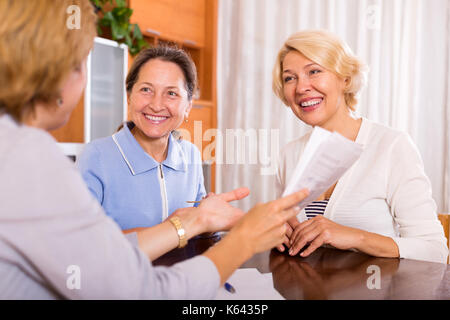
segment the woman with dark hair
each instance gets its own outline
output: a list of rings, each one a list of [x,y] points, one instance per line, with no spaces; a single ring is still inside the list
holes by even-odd
[[[188,141],[178,139],[172,134],[188,116],[192,106],[192,100],[197,84],[196,66],[186,52],[175,47],[161,46],[143,50],[136,58],[130,69],[126,82],[130,120],[117,132],[111,136],[89,143],[79,158],[78,165],[83,177],[92,193],[102,205],[108,215],[114,219],[125,232],[136,231],[140,232],[144,228],[154,226],[166,220],[173,211],[190,205],[186,201],[199,201],[206,195],[204,185],[200,151]]]

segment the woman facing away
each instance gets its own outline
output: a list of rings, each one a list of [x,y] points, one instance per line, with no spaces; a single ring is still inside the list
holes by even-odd
[[[290,219],[285,244],[292,256],[304,249],[300,256],[307,256],[322,245],[330,245],[339,249],[355,249],[374,256],[425,260],[446,263],[448,250],[442,226],[437,217],[436,205],[432,197],[430,181],[425,174],[420,154],[408,135],[362,117],[358,117],[354,112],[357,101],[356,97],[363,85],[366,67],[354,55],[348,46],[333,34],[323,31],[303,31],[291,35],[280,50],[273,71],[273,90],[286,106],[290,107],[294,115],[304,123],[313,127],[318,126],[330,131],[334,131],[363,146],[364,150],[360,158],[344,175],[340,180],[305,209],[307,220],[301,223],[295,218]],[[284,146],[280,160],[277,181],[278,196],[282,194],[308,141],[310,133]],[[282,244],[278,249],[284,251]]]
[[[209,299],[214,298],[220,285],[244,262],[254,254],[281,244],[286,232],[286,220],[298,213],[294,205],[304,199],[308,192],[302,191],[266,204],[258,204],[245,215],[227,202],[247,196],[249,190],[241,189],[219,195],[212,195],[202,201],[198,207],[182,208],[174,213],[175,222],[164,222],[148,231],[139,241],[139,245],[132,239],[127,240],[117,224],[105,214],[102,208],[86,187],[85,183],[72,162],[63,155],[48,131],[64,125],[77,104],[86,83],[86,60],[96,32],[96,18],[89,0],[0,1],[0,223],[0,299],[54,299],[58,298],[113,299]],[[147,256],[157,256],[177,246],[182,246],[187,239],[201,232],[218,230],[232,228],[225,238],[201,255],[169,267],[153,267]],[[81,21],[79,30],[66,28],[67,8],[74,5],[79,7]],[[78,270],[79,280],[77,287],[70,285],[70,277],[74,270]],[[146,245],[154,242],[161,244],[161,249]]]
[[[78,166],[90,190],[110,217],[114,219],[125,232],[133,231],[142,232],[142,228],[155,226],[168,218],[170,213],[178,209],[188,206],[188,201],[200,201],[205,195],[200,151],[192,144],[184,140],[179,140],[172,134],[188,116],[192,106],[193,95],[197,85],[196,66],[184,50],[168,46],[145,48],[135,59],[126,78],[126,86],[130,121],[126,123],[121,130],[111,136],[93,141],[87,145],[78,160]]]

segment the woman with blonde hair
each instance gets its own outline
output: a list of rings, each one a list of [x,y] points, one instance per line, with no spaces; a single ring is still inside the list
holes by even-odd
[[[53,138],[46,132],[64,125],[78,101],[86,82],[86,58],[93,44],[96,18],[90,0],[42,0],[38,1],[18,0],[1,0],[0,5],[0,144],[0,299],[106,298],[210,299],[215,297],[218,289],[236,268],[255,253],[271,248],[281,243],[284,236],[286,220],[297,213],[293,205],[305,198],[306,192],[299,192],[270,203],[257,205],[242,218],[243,212],[229,205],[228,201],[240,199],[248,194],[248,190],[240,189],[219,195],[211,195],[196,208],[184,208],[174,213],[175,221],[161,224],[143,237],[137,246],[136,239],[126,239],[117,225],[105,213],[89,191],[73,163],[61,153]],[[147,256],[158,256],[174,247],[184,245],[187,239],[201,232],[219,230],[223,228],[232,228],[227,236],[204,254],[171,267],[153,267]],[[67,23],[69,6],[77,6],[80,29],[69,29]]]
[[[286,40],[277,57],[273,72],[273,90],[286,106],[290,107],[295,116],[311,127],[318,126],[330,131],[335,131],[363,146],[364,150],[360,158],[344,175],[340,180],[305,209],[307,220],[300,223],[296,218],[290,219],[285,243],[291,255],[296,255],[302,250],[301,256],[307,256],[322,245],[330,245],[339,249],[355,249],[374,256],[426,260],[446,263],[448,252],[445,235],[437,216],[436,205],[432,197],[430,181],[425,174],[420,154],[408,135],[354,114],[359,93],[365,82],[367,67],[354,55],[349,47],[335,35],[325,31],[304,31],[293,34]],[[284,147],[279,165],[277,184],[278,196],[283,192],[311,134],[307,134]],[[284,251],[284,246],[278,246],[279,251]]]

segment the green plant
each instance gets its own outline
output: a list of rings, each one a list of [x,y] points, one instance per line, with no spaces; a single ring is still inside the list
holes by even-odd
[[[114,40],[120,43],[124,43],[128,46],[130,54],[134,56],[142,49],[148,46],[148,44],[144,39],[138,24],[131,24],[130,20],[133,10],[127,6],[126,0],[114,0],[115,4],[114,5],[113,0],[91,0],[97,11],[102,13],[101,17],[98,22],[98,34],[102,35],[102,27],[110,28],[112,41]],[[104,6],[108,3],[111,5],[112,9],[107,11]]]

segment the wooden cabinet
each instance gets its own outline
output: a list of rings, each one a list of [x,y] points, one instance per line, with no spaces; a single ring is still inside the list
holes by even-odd
[[[129,0],[129,5],[133,10],[133,14],[131,18],[131,23],[137,23],[144,34],[151,35],[175,41],[180,43],[184,43],[201,47],[205,45],[205,19],[206,13],[205,9],[206,0]]]
[[[84,143],[84,102],[82,97],[78,104],[71,114],[69,121],[62,127],[58,129],[51,132],[54,138],[59,142]]]
[[[210,152],[211,148],[205,151],[214,141],[213,137],[211,142],[207,136],[204,142],[205,132],[209,129],[217,128],[216,95],[216,57],[217,35],[217,16],[218,4],[217,0],[129,0],[129,5],[133,10],[131,21],[138,24],[147,42],[151,45],[157,45],[163,43],[170,43],[182,48],[190,54],[197,68],[199,88],[199,94],[193,105],[188,122],[179,127],[188,131],[188,139],[200,149],[204,161],[213,161],[214,152]],[[215,164],[211,168],[211,190],[214,191],[215,181]],[[132,62],[130,58],[130,66]]]
[[[201,123],[201,137],[208,129],[216,128],[216,52],[217,30],[217,0],[129,0],[129,5],[133,10],[131,21],[138,24],[146,40],[151,45],[166,44],[174,44],[188,52],[192,58],[197,68],[199,88],[199,95],[194,102],[194,106],[190,114],[188,122],[180,127],[189,131],[192,143],[204,148],[209,142],[199,144],[199,123]],[[128,63],[132,64],[132,58]]]
[[[208,142],[204,141],[205,132],[213,127],[211,121],[213,109],[209,106],[205,106],[201,104],[194,103],[189,116],[188,121],[183,123],[178,130],[182,134],[182,138],[187,140],[191,142],[196,145],[198,149],[203,151]],[[211,160],[209,156],[202,154],[204,160]],[[187,130],[187,136],[183,136],[183,130]]]

